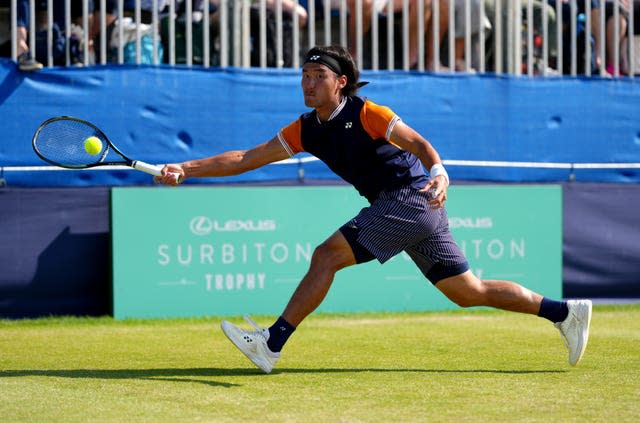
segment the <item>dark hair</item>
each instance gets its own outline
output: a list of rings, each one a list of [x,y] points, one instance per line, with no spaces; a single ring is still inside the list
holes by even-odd
[[[314,61],[313,59],[319,56],[327,56],[336,61],[340,68],[335,70],[335,66],[327,66],[340,75],[345,75],[347,78],[347,83],[341,91],[342,95],[347,96],[351,96],[356,95],[358,90],[363,84],[359,83],[359,79],[360,73],[351,55],[344,47],[336,45],[330,46],[316,46],[309,50],[305,58],[305,62]],[[323,63],[323,59],[317,62]]]

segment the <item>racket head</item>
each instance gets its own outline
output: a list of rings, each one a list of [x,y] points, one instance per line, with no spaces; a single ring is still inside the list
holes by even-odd
[[[118,151],[105,134],[96,126],[89,122],[78,118],[67,116],[58,116],[46,120],[39,126],[32,139],[32,146],[36,154],[45,161],[56,166],[72,169],[83,169],[96,166],[110,164],[121,164],[130,165],[131,161]],[[95,137],[99,139],[102,145],[100,151],[93,155],[86,152],[84,144],[88,137]],[[111,149],[123,159],[115,161],[106,161]]]

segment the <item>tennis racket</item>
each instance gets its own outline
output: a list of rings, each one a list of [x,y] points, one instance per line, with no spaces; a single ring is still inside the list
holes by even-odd
[[[60,116],[51,118],[41,123],[34,135],[32,141],[32,145],[35,152],[41,159],[55,166],[70,169],[86,169],[99,166],[126,166],[156,176],[160,176],[162,167],[131,159],[121,152],[101,130],[91,123],[81,119],[67,116]],[[100,142],[94,141],[93,146],[100,150],[89,153],[84,145],[90,137],[96,137]],[[179,176],[176,172],[175,176],[177,180]]]

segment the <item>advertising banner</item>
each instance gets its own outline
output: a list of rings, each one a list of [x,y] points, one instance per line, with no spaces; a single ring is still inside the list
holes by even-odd
[[[112,193],[112,233],[114,317],[118,319],[240,315],[244,313],[278,315],[308,268],[314,248],[368,204],[350,186],[326,187],[249,187],[113,188]],[[560,299],[562,265],[561,190],[559,186],[463,186],[450,188],[448,204],[449,222],[454,236],[467,255],[473,271],[482,279],[512,279],[544,295]],[[443,310],[457,308],[426,280],[404,252],[382,266],[376,261],[338,271],[328,296],[318,310],[328,312]]]

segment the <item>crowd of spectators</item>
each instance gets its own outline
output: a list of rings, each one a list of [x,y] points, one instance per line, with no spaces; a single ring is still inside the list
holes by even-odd
[[[497,50],[494,29],[501,24],[503,35],[508,30],[514,3],[506,0],[359,0],[266,0],[264,4],[271,26],[267,26],[268,36],[274,38],[277,33],[275,11],[282,10],[285,49],[292,55],[289,35],[293,30],[293,16],[303,36],[308,23],[308,1],[314,1],[315,9],[322,12],[326,1],[337,15],[346,4],[348,46],[354,57],[371,57],[370,43],[372,19],[388,20],[390,11],[396,24],[394,39],[408,46],[408,68],[413,69],[472,72],[479,67],[491,71],[498,62],[492,55],[500,51],[506,56],[509,45]],[[577,73],[588,73],[623,74],[630,72],[629,37],[640,33],[640,0],[533,0],[534,10],[533,20],[528,15],[529,0],[520,0],[522,22],[533,26],[535,45],[534,54],[540,55],[542,43],[546,43],[548,55],[545,65],[550,72]],[[29,0],[16,0],[16,28],[11,25],[11,0],[0,0],[0,56],[16,57],[21,70],[32,71],[42,68],[43,64],[56,65],[93,64],[100,61],[96,58],[101,34],[106,33],[109,63],[118,61],[114,44],[114,28],[119,24],[128,29],[137,29],[133,21],[135,0],[124,0],[123,19],[118,19],[117,0],[106,0],[106,15],[102,18],[98,0],[70,0],[70,20],[66,17],[65,0],[35,0],[35,10],[29,10]],[[168,62],[167,43],[170,0],[140,0],[142,32],[139,28],[133,33],[152,34],[157,31],[161,44],[156,52],[160,62]],[[193,0],[190,4],[191,21],[194,32],[193,63],[202,63],[202,33],[204,2],[208,2],[212,58],[219,47],[219,0]],[[176,63],[184,63],[184,34],[187,9],[185,0],[175,0],[176,49],[180,49]],[[251,10],[252,40],[257,39],[257,31],[260,0],[254,0]],[[148,43],[143,43],[143,54],[157,47],[148,36]],[[403,39],[403,19],[408,19],[408,39]],[[49,20],[48,7],[53,9],[51,35],[48,35]],[[543,33],[542,11],[549,21]],[[577,34],[577,42],[572,52],[572,33]],[[555,42],[559,37],[562,41],[560,53]],[[557,12],[562,13],[561,24],[557,26]],[[591,52],[591,65],[585,57],[587,50]],[[317,13],[315,19],[327,19],[322,13]],[[100,30],[102,21],[106,23],[106,32]],[[586,22],[590,22],[590,34],[586,33]],[[266,45],[271,51],[275,48],[272,42]],[[527,42],[527,35],[522,33],[523,44]],[[291,66],[289,59],[280,65]],[[156,15],[152,9],[154,4],[158,7]],[[358,56],[358,45],[364,50]],[[358,34],[366,42],[358,42]],[[231,8],[238,4],[230,0]],[[275,66],[271,59],[267,66]],[[35,32],[29,27],[35,23]],[[629,34],[630,25],[635,34]],[[504,35],[500,41],[506,44]],[[35,34],[36,40],[28,39]],[[86,1],[87,10],[82,9]],[[210,64],[217,64],[213,58]]]

